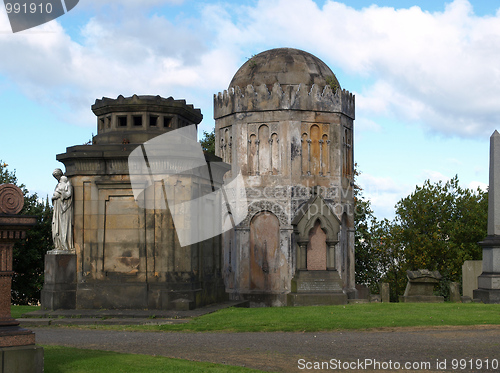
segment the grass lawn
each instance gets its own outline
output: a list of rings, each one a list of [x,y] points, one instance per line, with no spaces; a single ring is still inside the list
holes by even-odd
[[[344,329],[363,329],[389,327],[407,327],[424,326],[500,324],[500,305],[469,303],[471,304],[443,303],[439,304],[425,303],[371,303],[369,304],[354,304],[342,306],[251,308],[231,308],[223,310],[197,318],[186,324],[157,326],[157,330],[172,331],[219,331],[252,332],[264,331],[268,332],[279,331],[320,331]]]
[[[105,325],[89,326],[89,328],[122,330],[157,331],[225,331],[230,332],[319,331],[350,329],[364,329],[390,327],[412,327],[423,326],[500,324],[500,305],[473,303],[466,304],[456,303],[371,303],[334,306],[255,308],[231,308],[222,310],[196,318],[185,324],[150,326],[141,325],[137,326],[111,326]],[[12,313],[19,314],[33,309],[17,311]]]
[[[57,373],[121,373],[192,372],[260,372],[260,371],[247,368],[208,363],[190,361],[186,360],[174,359],[158,356],[154,356],[134,354],[125,354],[113,352],[95,350],[81,349],[58,346],[42,346],[44,349],[44,364],[46,372]]]
[[[11,316],[15,319],[16,319],[20,318],[22,314],[35,311],[40,310],[41,307],[39,306],[26,306],[23,305],[19,306],[11,306]]]

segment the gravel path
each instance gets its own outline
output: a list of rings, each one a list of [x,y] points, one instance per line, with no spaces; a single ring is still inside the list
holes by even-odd
[[[405,363],[417,364],[421,362],[429,362],[432,368],[404,370],[407,371],[444,371],[435,367],[438,359],[441,363],[446,359],[446,371],[461,371],[452,367],[453,359],[468,359],[474,359],[472,369],[468,365],[466,371],[500,372],[500,368],[493,370],[477,369],[476,359],[489,359],[489,365],[495,358],[500,364],[500,326],[483,326],[481,327],[451,327],[427,330],[411,328],[375,331],[348,331],[305,333],[187,333],[165,332],[131,332],[61,328],[31,328],[36,334],[37,344],[49,344],[132,353],[159,355],[185,359],[244,366],[274,372],[284,372],[313,371],[304,364],[338,359],[343,363],[369,359],[376,360],[379,364],[400,363],[403,369]],[[361,371],[373,371],[373,365],[353,365]],[[303,365],[299,366],[299,359],[304,359]],[[382,364],[379,368],[390,367]],[[349,368],[350,372],[358,370]]]

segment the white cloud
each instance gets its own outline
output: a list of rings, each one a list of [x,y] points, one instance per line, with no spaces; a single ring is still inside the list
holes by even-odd
[[[363,117],[357,117],[356,120],[356,133],[358,133],[358,131],[363,132],[381,132],[383,127],[373,120]]]
[[[475,191],[479,188],[483,191],[486,192],[488,189],[488,184],[482,182],[476,181],[471,181],[468,185],[467,187]]]
[[[441,181],[444,183],[449,180],[451,178],[447,176],[438,171],[432,170],[423,170],[423,172],[418,176],[418,180],[430,180],[431,184],[436,183]]]
[[[378,219],[385,218],[392,219],[395,215],[395,206],[397,202],[411,193],[412,189],[409,185],[398,183],[391,177],[378,177],[368,174],[362,173],[358,178],[358,183],[362,189],[362,195],[367,198],[370,202],[375,215]]]
[[[500,120],[500,110],[497,103],[500,97],[500,85],[496,84],[500,75],[500,68],[496,68],[500,55],[500,15],[493,17],[478,17],[474,15],[472,5],[466,0],[457,0],[447,5],[444,12],[428,13],[416,6],[406,9],[373,6],[358,11],[340,3],[329,1],[321,9],[312,0],[267,0],[260,2],[242,18],[234,11],[235,20],[226,15],[220,24],[224,39],[228,44],[237,46],[257,44],[261,47],[291,46],[302,48],[307,50],[346,72],[376,79],[375,83],[357,97],[358,113],[366,117],[376,114],[392,115],[398,119],[423,123],[428,129],[448,135],[471,136],[482,136],[491,131],[491,124]],[[221,13],[228,12],[220,5]]]
[[[0,34],[0,49],[5,57],[0,60],[0,74],[15,82],[29,98],[44,103],[59,103],[52,110],[74,122],[75,113],[81,114],[76,120],[87,123],[93,116],[87,107],[97,97],[138,94],[157,94],[177,97],[206,95],[211,100],[212,94],[224,89],[244,59],[265,49],[282,46],[301,48],[318,56],[333,68],[373,82],[356,95],[357,115],[365,129],[376,130],[375,122],[368,122],[374,115],[392,117],[402,121],[414,121],[435,132],[466,137],[490,135],[493,123],[500,123],[500,67],[500,16],[476,17],[468,0],[456,0],[448,4],[443,12],[428,13],[415,6],[405,10],[372,5],[359,11],[341,3],[327,0],[322,8],[311,0],[260,0],[255,6],[244,6],[233,3],[199,4],[200,8],[193,6],[192,18],[148,14],[147,8],[172,6],[182,4],[183,0],[105,1],[89,0],[86,4],[103,10],[86,22],[76,43],[56,20],[36,28],[37,33]],[[0,30],[11,30],[5,13],[0,11]],[[112,13],[104,6],[119,7],[120,11]]]

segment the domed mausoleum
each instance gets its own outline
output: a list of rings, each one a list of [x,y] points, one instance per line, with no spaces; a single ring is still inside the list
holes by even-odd
[[[249,204],[247,218],[232,230],[223,234],[224,256],[223,274],[227,291],[232,299],[247,299],[254,305],[294,305],[346,303],[348,297],[355,297],[354,262],[353,136],[354,96],[341,88],[336,76],[325,63],[311,54],[297,49],[281,48],[263,52],[251,58],[237,71],[226,90],[214,97],[214,109],[216,144],[216,154],[231,165],[231,171],[225,175],[226,180],[235,178],[240,172],[245,181],[246,195]]]

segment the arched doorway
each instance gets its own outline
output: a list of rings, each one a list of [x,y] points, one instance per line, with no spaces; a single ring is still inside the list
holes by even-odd
[[[250,224],[250,290],[279,290],[280,268],[279,235],[279,220],[274,214],[266,211],[258,213],[254,216]]]

